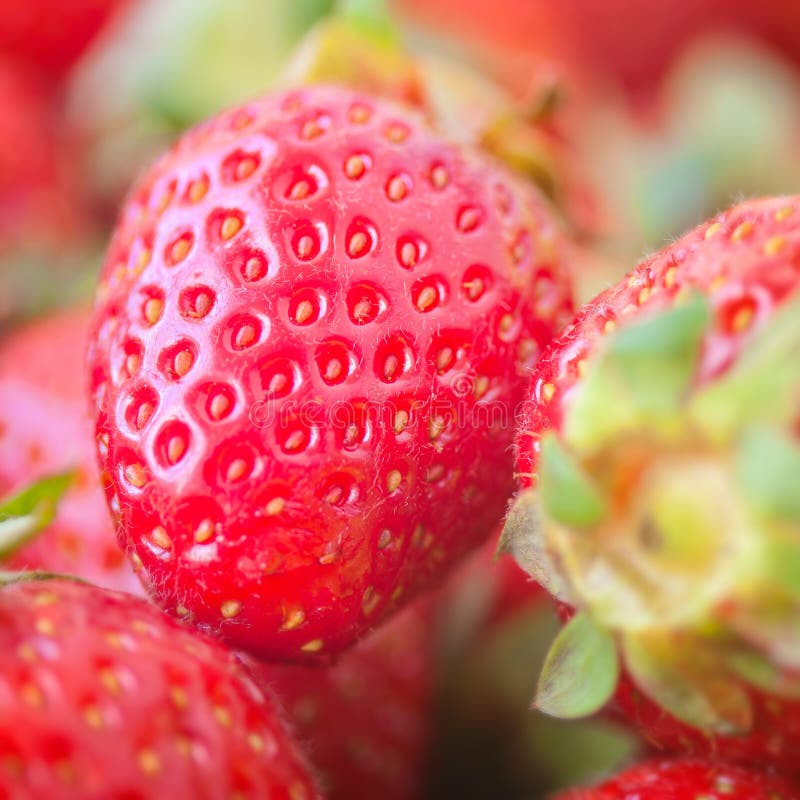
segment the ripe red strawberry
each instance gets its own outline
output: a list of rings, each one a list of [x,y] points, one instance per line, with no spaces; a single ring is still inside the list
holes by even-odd
[[[126,0],[73,0],[67,3],[56,0],[32,0],[22,3],[11,0],[0,0],[0,52],[56,78],[61,77],[77,59],[115,11],[123,6]]]
[[[578,716],[598,709],[614,691],[621,664],[638,692],[622,687],[620,702],[654,743],[720,753],[742,761],[770,762],[796,771],[800,762],[800,636],[796,625],[800,514],[794,480],[800,465],[798,426],[800,323],[797,288],[800,275],[800,197],[785,197],[744,203],[718,216],[645,261],[622,282],[595,298],[547,351],[534,372],[531,401],[520,427],[518,464],[524,486],[505,531],[505,542],[525,568],[577,613],[558,637],[540,680],[538,705],[555,715]]]
[[[0,496],[8,495],[45,475],[78,469],[77,480],[61,501],[54,521],[30,543],[15,553],[5,564],[15,568],[29,568],[75,575],[108,588],[141,593],[141,587],[115,540],[113,528],[98,478],[90,425],[85,412],[85,389],[82,370],[89,313],[79,310],[59,313],[18,330],[0,342]]]
[[[568,791],[559,795],[555,800],[660,800],[724,800],[729,797],[743,800],[793,800],[800,797],[800,785],[784,777],[768,773],[753,771],[711,760],[689,759],[647,761],[634,766],[594,787]]]
[[[42,249],[75,234],[78,227],[75,199],[67,196],[67,170],[66,145],[62,140],[57,116],[40,80],[22,67],[2,57],[0,61],[0,105],[3,109],[0,119],[0,256],[6,256],[10,251],[24,247],[30,250]],[[0,277],[1,289],[7,275]]]
[[[246,798],[269,800],[309,800],[318,796],[305,767],[287,736],[272,702],[257,689],[232,654],[217,643],[188,631],[139,599],[66,580],[35,581],[23,579],[0,590],[0,797],[99,800],[136,797],[140,800]]]
[[[141,181],[122,214],[100,283],[89,360],[100,457],[120,535],[165,608],[219,634],[239,648],[273,659],[312,660],[337,652],[434,581],[461,555],[487,537],[501,515],[512,484],[510,416],[523,393],[526,366],[559,324],[570,304],[556,229],[537,196],[518,188],[510,176],[436,137],[404,108],[342,89],[315,88],[265,98],[225,113],[186,135]]]
[[[414,800],[422,796],[423,771],[431,732],[431,705],[434,676],[434,663],[431,630],[431,603],[406,609],[384,627],[360,642],[330,669],[296,666],[261,666],[258,673],[262,682],[271,687],[283,703],[296,732],[319,772],[327,800],[347,800],[360,797],[387,800]]]

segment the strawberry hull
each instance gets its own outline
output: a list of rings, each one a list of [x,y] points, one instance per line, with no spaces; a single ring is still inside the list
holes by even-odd
[[[797,555],[800,514],[794,481],[800,461],[797,433],[797,400],[800,396],[798,258],[800,251],[800,202],[795,195],[744,202],[718,215],[644,261],[622,281],[589,302],[536,365],[518,440],[518,466],[523,487],[504,530],[503,546],[571,612],[545,662],[537,694],[537,707],[558,717],[575,718],[599,711],[616,693],[617,705],[651,744],[756,765],[766,762],[795,773],[798,767],[798,707]]]

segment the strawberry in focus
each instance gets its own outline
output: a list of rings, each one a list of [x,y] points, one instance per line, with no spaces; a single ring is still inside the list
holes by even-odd
[[[728,210],[642,263],[626,279],[590,302],[544,355],[533,373],[531,401],[519,428],[518,464],[524,486],[506,526],[503,546],[560,601],[576,611],[555,642],[540,679],[537,706],[557,716],[576,717],[598,710],[614,694],[622,667],[619,703],[653,744],[797,770],[799,756],[800,639],[796,624],[800,513],[794,482],[800,462],[796,406],[800,397],[797,257],[800,250],[800,200],[793,196],[747,202]]]
[[[385,626],[361,641],[330,668],[322,671],[315,667],[262,665],[258,670],[260,681],[270,687],[281,701],[294,727],[296,737],[313,760],[328,800],[347,800],[358,797],[381,798],[385,800],[414,800],[422,796],[422,783],[431,730],[430,714],[434,679],[434,658],[431,633],[430,604],[416,604],[400,613]]]
[[[118,798],[215,800],[223,797],[268,800],[310,800],[319,796],[270,699],[258,690],[233,655],[219,644],[192,633],[162,615],[156,608],[130,596],[59,579],[18,581],[0,588],[0,795],[6,797],[46,797],[50,800]]]
[[[800,785],[784,777],[758,771],[753,771],[711,760],[689,759],[647,761],[632,767],[596,786],[589,788],[571,790],[558,795],[555,800],[663,800],[724,800],[731,797],[740,800],[793,800],[800,797]]]
[[[488,536],[500,518],[512,488],[511,417],[523,395],[527,368],[570,311],[570,290],[560,259],[560,235],[540,197],[479,157],[439,139],[405,108],[343,89],[315,88],[271,96],[232,110],[188,133],[139,183],[123,211],[101,276],[88,361],[99,454],[121,541],[165,608],[263,658],[315,661],[342,650],[424,588],[438,581],[457,559]]]
[[[118,545],[98,478],[90,424],[86,416],[83,364],[89,318],[88,311],[71,310],[58,313],[18,329],[0,341],[0,496],[8,495],[47,474],[78,469],[77,479],[62,500],[52,523],[32,541],[4,560],[5,567],[20,569],[27,568],[74,575],[106,587],[140,594],[142,589]]]

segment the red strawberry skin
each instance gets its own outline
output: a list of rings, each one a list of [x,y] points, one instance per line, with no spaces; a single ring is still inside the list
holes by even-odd
[[[139,599],[64,580],[17,582],[0,591],[0,797],[99,800],[113,798],[218,800],[222,798],[257,798],[265,800],[310,800],[319,796],[271,701],[257,689],[233,656],[218,643],[188,631]]]
[[[0,116],[0,258],[17,249],[35,250],[59,243],[78,234],[82,225],[80,193],[70,190],[69,147],[43,81],[30,70],[6,58],[1,44],[0,47],[0,103],[4,111]],[[1,288],[5,278],[0,278]]]
[[[512,485],[510,417],[524,392],[527,365],[561,322],[571,303],[556,229],[536,195],[516,190],[509,176],[438,139],[403,108],[341,89],[315,88],[262,99],[219,116],[186,135],[142,180],[122,213],[101,280],[88,360],[100,457],[119,534],[165,608],[221,635],[236,646],[269,659],[316,660],[343,649],[422,588],[438,580],[451,563],[488,536],[503,513]]]
[[[424,601],[403,611],[385,626],[361,641],[332,667],[323,671],[314,667],[263,665],[258,674],[281,700],[294,728],[320,775],[328,800],[347,800],[358,797],[373,797],[385,800],[414,800],[422,796],[422,782],[431,729],[431,705],[434,677],[434,661],[430,602]]]
[[[518,465],[523,488],[532,486],[538,436],[544,429],[561,429],[563,407],[579,377],[582,362],[606,333],[643,308],[653,310],[667,308],[682,289],[696,289],[708,294],[717,322],[706,341],[696,380],[702,385],[729,368],[749,336],[769,318],[774,310],[800,283],[795,257],[800,250],[800,198],[780,197],[741,203],[692,231],[674,244],[645,260],[622,282],[600,294],[582,309],[574,322],[561,333],[536,366],[531,380],[531,399],[519,429],[523,433],[518,442]]]
[[[0,51],[54,78],[62,77],[100,31],[114,11],[122,7],[126,0],[75,0],[66,4],[55,0],[33,0],[27,3],[19,3],[12,0],[0,0]]]
[[[639,730],[650,745],[659,750],[678,752],[711,758],[722,757],[729,761],[757,766],[768,762],[789,773],[797,775],[800,753],[800,702],[785,700],[781,701],[762,693],[750,691],[755,717],[752,731],[746,735],[722,738],[708,735],[679,721],[639,691],[629,677],[623,677],[615,695],[614,710],[619,712]]]
[[[610,329],[645,309],[668,308],[680,290],[697,289],[708,295],[715,323],[705,339],[695,378],[699,386],[711,381],[732,366],[749,336],[760,328],[798,285],[797,257],[800,252],[800,197],[767,198],[740,204],[695,229],[664,250],[644,261],[625,281],[603,293],[585,308],[544,354],[532,376],[531,399],[519,429],[518,468],[524,488],[534,484],[540,433],[551,429],[560,430],[569,394],[579,380],[581,365]],[[617,695],[618,708],[635,723],[647,740],[656,747],[712,755],[756,765],[768,762],[788,771],[796,771],[800,756],[800,702],[748,689],[755,713],[751,732],[741,736],[709,736],[676,720],[638,692],[628,678],[622,678]]]
[[[793,800],[800,797],[800,785],[782,776],[749,770],[712,760],[696,759],[679,759],[645,762],[630,768],[596,787],[568,791],[559,795],[556,800],[651,800],[723,800],[728,797],[744,800]]]
[[[89,317],[87,310],[75,309],[56,314],[19,329],[0,342],[0,496],[10,494],[46,475],[76,469],[77,479],[60,503],[56,518],[36,539],[15,553],[4,566],[19,569],[28,568],[75,575],[104,587],[141,594],[142,588],[117,544],[99,480],[89,421],[86,416],[83,365]]]

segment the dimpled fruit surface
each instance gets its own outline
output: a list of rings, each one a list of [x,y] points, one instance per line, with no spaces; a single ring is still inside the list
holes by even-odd
[[[76,470],[76,479],[61,501],[54,521],[33,540],[1,562],[7,569],[37,569],[74,575],[106,587],[139,594],[143,590],[115,539],[113,527],[99,482],[90,423],[86,414],[83,363],[89,315],[85,309],[72,309],[57,313],[17,329],[0,341],[0,496],[6,496],[47,475],[70,470]]]
[[[217,642],[192,632],[140,599],[65,579],[21,582],[0,587],[0,797],[27,800],[297,800],[320,800],[312,778],[286,731],[273,700],[259,691],[233,654]]]
[[[512,417],[525,389],[527,367],[571,311],[570,288],[561,266],[561,236],[541,200],[498,168],[440,139],[405,108],[337,88],[313,88],[265,98],[224,113],[186,134],[137,185],[121,215],[99,285],[89,366],[98,449],[121,539],[163,606],[253,654],[294,661],[318,660],[342,649],[428,584],[493,530],[512,490]]]

